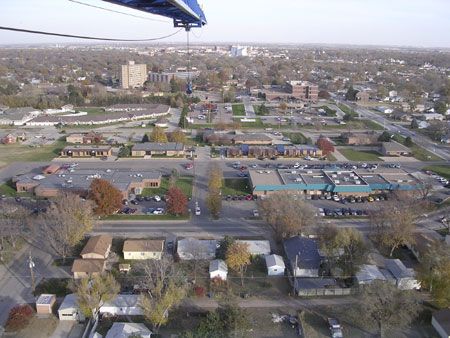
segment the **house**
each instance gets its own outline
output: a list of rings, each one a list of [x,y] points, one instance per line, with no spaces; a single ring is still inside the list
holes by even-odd
[[[65,296],[63,301],[58,310],[58,314],[59,320],[64,321],[68,320],[81,322],[85,320],[85,318],[79,307],[77,302],[77,298],[76,294],[69,294]]]
[[[356,101],[364,104],[369,102],[370,96],[369,92],[365,91],[359,91],[356,95]]]
[[[284,276],[285,270],[285,265],[284,261],[282,257],[278,255],[273,254],[271,255],[266,255],[265,258],[266,267],[267,267],[268,276]]]
[[[376,107],[376,110],[382,113],[387,114],[391,114],[393,113],[393,109],[392,108],[382,107]]]
[[[66,141],[67,143],[78,144],[94,144],[101,143],[103,139],[103,137],[101,134],[93,132],[88,132],[90,133],[79,133],[71,134],[66,137]]]
[[[375,131],[369,131],[367,132],[350,132],[342,133],[340,137],[346,145],[370,145],[378,143],[378,140],[379,134],[374,132]]]
[[[442,114],[436,113],[426,113],[428,114],[423,114],[417,115],[417,118],[424,121],[428,121],[437,120],[442,121],[444,120],[444,116]]]
[[[433,313],[432,316],[432,321],[431,323],[432,325],[438,333],[441,338],[450,338],[450,309],[448,308]]]
[[[228,269],[227,265],[226,265],[225,261],[219,259],[215,259],[210,262],[209,267],[209,271],[210,279],[219,279],[224,281],[227,279]]]
[[[51,315],[53,312],[53,308],[56,302],[56,295],[52,294],[41,294],[38,298],[36,302],[36,313],[39,315]]]
[[[405,266],[399,259],[386,259],[385,264],[386,270],[394,277],[396,286],[401,290],[405,290],[420,289],[420,284],[415,277],[415,273],[413,269],[407,268]]]
[[[164,240],[125,240],[123,248],[124,259],[134,260],[138,260],[155,259],[160,260],[164,249]]]
[[[74,158],[91,157],[99,157],[112,156],[112,147],[108,146],[90,146],[68,146],[64,148],[60,153],[60,157],[70,157]]]
[[[71,270],[74,276],[74,279],[79,279],[84,278],[95,275],[98,275],[104,272],[105,270],[106,261],[102,259],[75,259]]]
[[[425,129],[429,127],[430,125],[431,124],[425,121],[419,121],[418,124],[418,129]]]
[[[84,247],[80,255],[84,259],[106,259],[110,253],[112,242],[112,237],[108,235],[99,235],[90,237],[88,241]]]
[[[185,260],[210,260],[215,258],[218,242],[217,240],[205,240],[190,238],[185,238],[187,239],[178,240],[177,245],[177,253],[180,259]]]
[[[267,240],[237,240],[236,242],[247,245],[248,252],[253,256],[268,255],[271,253],[270,242]]]
[[[12,134],[8,134],[1,138],[1,143],[4,144],[13,144],[17,142],[17,137]]]
[[[316,240],[307,237],[295,236],[283,241],[283,245],[292,273],[296,277],[319,277],[319,271],[321,263],[321,258],[318,249],[318,244]]]
[[[385,156],[409,156],[412,154],[411,150],[407,147],[395,141],[392,141],[388,142],[382,142],[381,149],[381,153]]]
[[[360,267],[360,268],[355,277],[359,285],[370,284],[375,280],[379,280],[386,281],[386,278],[382,272],[376,265],[371,265],[365,264]]]
[[[132,147],[131,153],[132,157],[137,157],[156,156],[161,155],[169,157],[180,156],[185,156],[185,145],[181,143],[171,142],[165,143],[147,142],[145,143],[137,144]]]
[[[438,233],[434,232],[429,232],[425,233],[414,233],[415,240],[414,238],[414,244],[410,245],[407,245],[409,249],[417,260],[420,261],[425,254],[438,243],[441,243],[442,237]]]
[[[152,332],[143,324],[139,323],[119,322],[114,322],[112,326],[108,331],[105,338],[125,338],[132,337],[149,338],[152,336]]]
[[[111,300],[104,303],[99,309],[99,314],[105,314],[111,316],[122,315],[139,316],[144,314],[140,305],[140,295],[134,295],[118,294],[115,298]]]

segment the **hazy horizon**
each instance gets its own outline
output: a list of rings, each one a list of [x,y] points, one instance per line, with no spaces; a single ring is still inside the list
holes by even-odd
[[[234,0],[223,2],[208,0],[201,0],[208,22],[202,30],[194,29],[191,35],[192,44],[262,44],[297,45],[333,45],[379,47],[450,48],[450,36],[444,32],[450,31],[450,21],[447,16],[450,11],[450,2],[445,0],[432,0],[425,2],[418,0],[365,0],[363,5],[361,0],[317,0],[312,3],[304,0],[299,1],[279,0],[275,7],[272,1],[266,0],[245,2]],[[128,16],[82,5],[68,0],[41,0],[38,7],[35,0],[20,0],[3,4],[0,16],[3,26],[79,35],[113,38],[140,39],[162,36],[176,32],[171,20],[118,6],[99,0],[79,0],[85,3],[144,17],[145,19]],[[83,40],[4,31],[0,31],[0,45],[47,44],[107,44],[107,42],[95,42]],[[185,43],[186,35],[183,31],[172,37],[147,44]]]

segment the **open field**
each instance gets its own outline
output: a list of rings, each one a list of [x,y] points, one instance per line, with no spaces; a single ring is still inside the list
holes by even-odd
[[[283,132],[283,136],[286,137],[290,138],[291,142],[294,144],[306,144],[307,142],[307,138],[300,132]]]
[[[413,157],[421,161],[438,161],[442,160],[441,158],[428,151],[421,147],[416,145],[414,145],[409,149],[411,149]]]
[[[232,106],[233,116],[245,116],[245,108],[243,104],[235,104]]]
[[[380,161],[379,155],[377,152],[371,151],[359,151],[349,148],[345,149],[339,149],[339,152],[343,155],[350,161]]]
[[[156,189],[148,188],[144,189],[143,193],[141,194],[144,196],[152,196],[157,195],[164,196],[167,192],[169,188],[169,178],[167,177],[163,177],[161,181],[161,185],[160,187]],[[180,188],[187,197],[190,198],[192,197],[192,193],[193,177],[179,177],[175,184],[178,188]]]
[[[65,142],[61,141],[57,141],[52,145],[48,146],[36,147],[25,146],[20,144],[0,145],[0,168],[10,163],[17,161],[50,161],[55,157],[59,156],[59,153],[65,145]]]

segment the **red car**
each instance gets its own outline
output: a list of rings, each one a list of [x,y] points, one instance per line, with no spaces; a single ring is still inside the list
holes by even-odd
[[[248,201],[252,201],[253,200],[253,196],[249,194],[250,195],[246,195],[245,199]]]
[[[188,163],[185,165],[185,169],[188,170],[193,169],[193,164],[192,163]]]
[[[247,169],[247,166],[241,166],[240,169],[240,171],[243,171]]]

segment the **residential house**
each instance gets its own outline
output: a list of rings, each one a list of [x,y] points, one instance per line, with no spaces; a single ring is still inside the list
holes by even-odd
[[[393,113],[393,109],[392,108],[384,107],[376,107],[376,110],[382,113],[387,114],[391,114]]]
[[[85,320],[85,318],[78,304],[77,299],[77,294],[69,294],[65,296],[58,310],[58,316],[59,320],[64,321],[76,321],[81,322]]]
[[[405,112],[397,111],[395,111],[395,112],[391,114],[391,118],[405,122],[410,122],[413,120],[413,116],[412,115]]]
[[[105,338],[123,338],[134,337],[147,338],[151,338],[152,332],[145,325],[140,323],[120,322],[114,322],[112,326],[108,331]]]
[[[420,114],[415,116],[420,120],[427,121],[431,121],[435,120],[442,121],[444,120],[444,115],[437,113],[429,113],[425,114]]]
[[[140,305],[140,295],[119,294],[111,300],[105,302],[99,309],[99,313],[102,314],[112,316],[140,316],[144,314]]]
[[[427,252],[432,248],[442,241],[442,237],[438,233],[434,232],[429,232],[425,233],[414,233],[414,244],[411,245],[407,244],[408,248],[417,260],[420,261]]]
[[[71,134],[66,137],[66,141],[67,143],[78,144],[97,144],[102,142],[103,141],[103,137],[101,134],[93,132],[88,132],[90,133],[79,133]]]
[[[137,144],[132,147],[131,153],[132,157],[160,156],[162,155],[169,157],[181,156],[185,156],[185,145],[181,143],[177,143],[173,142],[163,143],[147,142],[145,143]]]
[[[110,253],[112,242],[112,237],[108,235],[99,235],[90,237],[88,241],[84,247],[80,255],[84,259],[106,259]]]
[[[227,265],[224,260],[216,259],[211,261],[210,262],[209,267],[209,271],[210,279],[219,279],[224,281],[227,280],[228,269]]]
[[[432,315],[432,321],[431,323],[432,325],[438,333],[441,338],[450,338],[450,310],[449,308],[434,312]]]
[[[369,92],[365,91],[359,91],[356,95],[356,101],[361,103],[364,104],[369,102],[370,96]]]
[[[382,142],[381,149],[381,153],[385,156],[411,156],[412,152],[411,152],[410,148],[407,147],[393,140],[389,142]]]
[[[379,134],[373,131],[369,131],[367,132],[350,132],[342,133],[340,137],[345,144],[348,145],[372,145],[378,143],[378,140]]]
[[[146,240],[148,239],[140,240],[125,240],[123,247],[123,251],[124,259],[131,260],[140,260],[153,259],[160,260],[162,256],[164,248],[164,240]]]
[[[17,142],[17,137],[15,135],[11,134],[8,134],[1,138],[1,143],[4,144],[13,144]]]
[[[61,151],[60,156],[63,157],[81,158],[84,157],[107,157],[112,156],[112,147],[108,146],[90,146],[67,146]]]
[[[285,270],[285,264],[282,256],[277,255],[273,254],[271,255],[266,255],[265,257],[265,261],[267,269],[268,276],[284,276]]]
[[[106,260],[102,259],[75,259],[71,271],[74,275],[74,279],[78,279],[85,278],[91,276],[99,275],[105,271]]]
[[[290,269],[294,277],[319,277],[319,271],[321,263],[321,257],[320,257],[318,244],[316,240],[307,237],[295,236],[283,241],[284,250],[288,260]]]
[[[237,240],[236,242],[238,243],[245,244],[247,247],[248,252],[253,256],[269,255],[271,253],[270,242],[267,240]]]
[[[177,241],[177,253],[180,259],[185,260],[210,260],[215,258],[218,242],[217,240],[198,239],[190,238],[186,238]]]
[[[278,145],[277,148],[278,154],[285,157],[312,157],[316,158],[322,156],[322,150],[315,146],[307,145],[294,145],[290,146]]]

